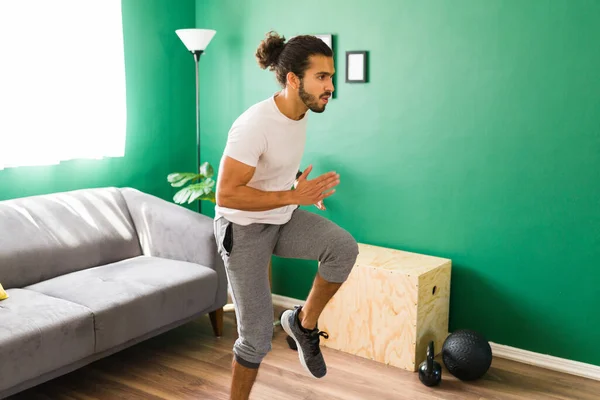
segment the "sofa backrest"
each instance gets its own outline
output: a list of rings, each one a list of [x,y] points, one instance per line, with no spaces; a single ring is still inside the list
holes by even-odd
[[[68,273],[141,255],[141,249],[137,235],[125,201],[118,188],[88,189],[8,200],[0,202],[0,281],[5,289],[22,287]]]

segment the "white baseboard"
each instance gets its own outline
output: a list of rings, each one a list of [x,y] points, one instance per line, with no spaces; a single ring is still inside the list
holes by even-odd
[[[600,381],[600,366],[580,362],[538,353],[490,342],[493,356],[523,363],[556,371]],[[292,308],[296,305],[303,305],[305,301],[279,295],[273,294],[273,305],[286,308]]]
[[[283,307],[287,309],[292,309],[297,305],[304,305],[305,301],[275,294],[273,294],[272,297],[273,305],[276,306]]]
[[[508,359],[560,372],[592,379],[596,380],[600,380],[600,366],[580,362],[557,357],[545,354],[537,353],[491,342],[492,354],[497,357]]]

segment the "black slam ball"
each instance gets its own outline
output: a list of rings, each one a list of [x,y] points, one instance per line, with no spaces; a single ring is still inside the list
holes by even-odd
[[[477,332],[470,330],[458,330],[449,335],[444,342],[442,349],[442,360],[448,371],[450,373],[457,378],[464,381],[470,381],[479,379],[487,372],[491,365],[492,359],[492,351],[489,343],[484,336]]]

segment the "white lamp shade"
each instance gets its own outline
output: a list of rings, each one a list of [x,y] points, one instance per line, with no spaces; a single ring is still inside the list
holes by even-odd
[[[212,39],[216,32],[215,30],[207,29],[201,29],[192,28],[188,29],[179,29],[175,31],[189,51],[204,51]]]

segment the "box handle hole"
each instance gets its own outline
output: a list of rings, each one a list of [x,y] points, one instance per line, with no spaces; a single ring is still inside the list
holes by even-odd
[[[432,295],[435,295],[437,288],[437,286],[434,286],[432,290]]]

